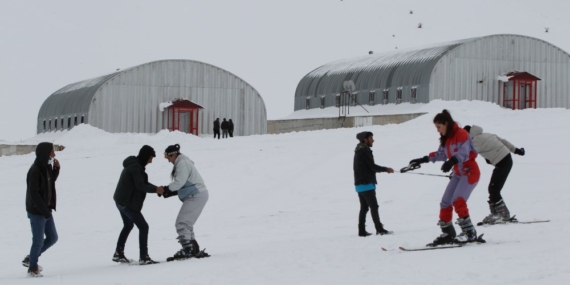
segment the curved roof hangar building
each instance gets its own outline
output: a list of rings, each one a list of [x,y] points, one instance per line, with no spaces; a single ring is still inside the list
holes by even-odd
[[[166,102],[178,100],[196,108],[194,124],[200,135],[213,133],[212,123],[217,118],[233,119],[235,127],[234,135],[266,134],[267,116],[264,101],[258,92],[249,84],[230,72],[209,64],[190,60],[162,60],[147,63],[88,80],[70,84],[56,91],[45,100],[39,111],[37,125],[37,133],[69,129],[80,123],[86,123],[109,132],[155,133],[172,125],[172,119],[165,110],[161,110],[160,105]],[[175,120],[184,121],[183,117],[178,116]]]
[[[295,110],[328,107],[338,105],[339,93],[343,91],[345,82],[352,80],[355,86],[354,90],[349,90],[360,104],[381,104],[411,102],[426,103],[434,99],[451,100],[478,100],[494,102],[510,108],[517,109],[533,107],[559,107],[570,108],[569,94],[570,90],[570,55],[556,46],[539,39],[518,35],[492,35],[483,37],[460,40],[423,47],[345,59],[326,64],[308,73],[298,84],[295,95]],[[522,81],[513,81],[509,74],[527,74]]]

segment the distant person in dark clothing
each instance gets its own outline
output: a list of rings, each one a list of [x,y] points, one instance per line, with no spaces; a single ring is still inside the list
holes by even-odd
[[[42,269],[37,263],[40,255],[57,242],[58,236],[56,229],[52,212],[56,210],[56,193],[55,182],[58,177],[60,169],[60,164],[55,158],[55,154],[53,144],[48,142],[41,142],[36,149],[36,159],[29,170],[27,175],[26,208],[28,219],[29,217],[32,233],[32,245],[29,254],[21,263],[28,268],[28,276],[33,277],[42,277],[41,273]]]
[[[233,121],[231,120],[233,119],[229,119],[228,126],[228,132],[230,137],[233,137],[234,125]]]
[[[148,254],[148,235],[149,227],[144,217],[141,212],[145,198],[147,193],[157,193],[161,195],[164,193],[163,187],[158,187],[148,182],[148,176],[145,171],[146,165],[150,164],[155,156],[155,152],[153,148],[145,144],[140,150],[138,156],[129,156],[123,162],[124,169],[121,174],[113,197],[122,219],[124,226],[119,236],[115,253],[112,259],[114,262],[127,263],[131,261],[125,257],[124,250],[128,235],[135,224],[139,230],[139,240],[140,254],[139,265],[158,263],[150,258]]]
[[[229,124],[224,117],[222,124],[221,122],[222,136],[222,138],[228,138],[228,134]]]
[[[214,122],[214,129],[213,127],[214,135],[214,139],[216,138],[216,134],[219,140],[220,138],[220,125],[219,118],[215,118],[217,119]]]
[[[381,235],[392,234],[393,232],[386,230],[380,220],[378,211],[379,207],[376,196],[376,174],[381,172],[394,173],[392,168],[380,166],[375,164],[371,148],[373,145],[374,141],[372,132],[362,132],[355,135],[359,142],[355,149],[353,165],[355,185],[355,189],[358,195],[360,202],[360,208],[358,230],[358,235],[364,237],[372,235],[365,230],[366,213],[370,210],[375,227],[377,235]]]

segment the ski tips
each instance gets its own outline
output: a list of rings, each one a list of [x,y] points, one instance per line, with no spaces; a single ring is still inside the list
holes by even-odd
[[[381,246],[381,250],[384,251],[388,251],[386,248],[382,247]]]

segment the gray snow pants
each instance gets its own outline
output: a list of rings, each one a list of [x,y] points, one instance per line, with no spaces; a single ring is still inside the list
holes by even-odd
[[[175,226],[179,236],[187,239],[194,240],[195,238],[193,227],[201,213],[204,207],[208,200],[209,196],[208,191],[204,191],[188,197],[183,200],[183,204],[181,208],[177,217]]]

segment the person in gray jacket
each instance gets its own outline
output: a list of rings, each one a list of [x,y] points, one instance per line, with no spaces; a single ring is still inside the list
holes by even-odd
[[[207,202],[209,197],[208,191],[201,176],[195,167],[194,162],[180,152],[180,146],[176,144],[167,147],[165,151],[165,158],[174,165],[171,175],[172,181],[165,189],[164,197],[167,198],[176,195],[183,203],[176,220],[175,226],[178,234],[178,241],[182,247],[175,255],[168,260],[184,259],[192,257],[200,258],[210,256],[204,251],[200,251],[199,246],[196,240],[194,230],[194,225],[199,217]]]
[[[474,146],[478,153],[485,159],[487,163],[496,167],[493,171],[488,189],[489,193],[489,202],[490,214],[482,220],[482,224],[494,224],[498,222],[517,221],[513,218],[511,218],[510,213],[501,195],[501,191],[507,179],[513,165],[513,161],[510,153],[512,152],[518,155],[524,156],[525,152],[524,148],[517,148],[512,144],[506,140],[501,138],[494,134],[488,133],[484,133],[482,127],[474,125],[472,126],[467,125],[463,128],[469,132],[471,138]]]

